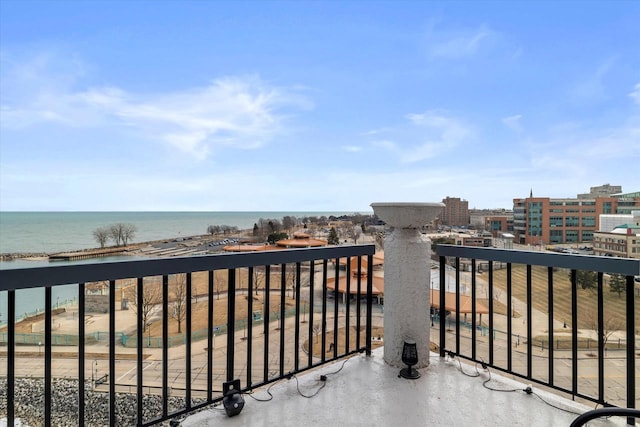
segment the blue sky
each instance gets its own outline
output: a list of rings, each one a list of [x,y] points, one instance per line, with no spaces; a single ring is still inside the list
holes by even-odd
[[[371,2],[71,1],[0,1],[0,210],[222,210],[369,211],[371,202],[392,201],[435,202],[447,196],[464,198],[476,208],[511,208],[514,196],[572,197],[604,183],[622,185],[626,192],[640,189],[640,1],[576,2],[447,2],[427,1]]]

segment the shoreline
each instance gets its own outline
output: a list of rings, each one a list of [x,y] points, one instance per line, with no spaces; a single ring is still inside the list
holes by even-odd
[[[17,260],[30,261],[51,261],[51,257],[60,254],[89,254],[93,252],[112,251],[114,256],[143,256],[153,258],[153,254],[145,254],[142,249],[149,246],[174,243],[178,245],[186,246],[186,243],[202,242],[206,245],[206,241],[232,237],[233,238],[246,238],[247,233],[251,230],[241,230],[231,235],[209,235],[211,234],[187,236],[179,238],[172,237],[156,240],[147,241],[129,244],[125,246],[106,246],[102,248],[96,247],[63,252],[53,252],[49,253],[43,252],[34,252],[36,253],[24,252],[0,253],[0,262],[9,262]]]

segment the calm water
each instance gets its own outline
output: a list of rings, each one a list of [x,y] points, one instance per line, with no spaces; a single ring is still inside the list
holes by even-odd
[[[138,228],[133,242],[139,242],[205,234],[209,225],[223,225],[236,226],[242,229],[249,229],[261,218],[281,219],[287,215],[296,217],[342,215],[346,212],[0,212],[0,253],[51,253],[91,248],[98,246],[92,235],[95,229],[117,223],[132,223]]]
[[[353,212],[0,212],[0,253],[51,253],[98,247],[93,237],[93,230],[116,223],[132,223],[138,228],[133,242],[140,242],[206,234],[206,230],[209,225],[223,225],[236,226],[242,229],[250,229],[260,218],[281,219],[287,215],[299,218],[307,216],[339,216]],[[19,320],[25,314],[44,309],[44,289],[29,289],[16,292],[16,316]],[[50,263],[46,260],[35,261],[18,259],[13,261],[0,262],[0,269],[9,269],[84,263],[106,262],[136,259],[133,257],[108,257],[68,262]],[[54,287],[52,302],[54,307],[58,304],[74,304],[78,292],[76,285]],[[0,292],[0,323],[6,322],[6,292]]]

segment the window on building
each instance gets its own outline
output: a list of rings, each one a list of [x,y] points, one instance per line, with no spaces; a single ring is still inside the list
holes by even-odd
[[[568,227],[578,227],[579,225],[579,217],[575,216],[569,216],[565,218],[565,226]]]
[[[553,216],[549,218],[549,226],[552,227],[562,227],[563,225],[563,217]]]
[[[585,227],[595,227],[595,217],[589,216],[585,216],[583,217],[582,218],[582,226]]]
[[[565,235],[565,242],[570,243],[574,242],[578,242],[578,231],[576,230],[566,230]]]

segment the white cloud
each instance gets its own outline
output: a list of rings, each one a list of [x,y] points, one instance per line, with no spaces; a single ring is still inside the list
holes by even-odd
[[[371,145],[376,148],[379,148],[387,150],[392,151],[396,150],[397,146],[393,141],[387,140],[379,140],[371,142]]]
[[[456,147],[466,139],[471,136],[471,129],[460,120],[444,112],[436,110],[430,110],[423,113],[417,114],[409,114],[406,116],[416,128],[415,138],[424,141],[422,144],[410,147],[402,152],[401,161],[408,163],[416,162],[436,157]]]
[[[347,152],[360,152],[362,151],[362,147],[361,146],[357,146],[349,145],[347,146],[343,146],[342,149]]]
[[[462,31],[462,34],[450,37],[444,40],[440,40],[432,43],[429,48],[430,54],[434,57],[449,59],[458,59],[471,57],[477,54],[483,45],[487,43],[496,33],[484,25],[478,29]]]
[[[197,158],[204,158],[217,148],[227,146],[242,149],[250,149],[259,147],[270,141],[274,136],[284,131],[288,111],[310,108],[310,102],[292,89],[270,85],[256,76],[233,76],[216,79],[207,86],[187,89],[170,93],[136,94],[114,86],[77,89],[80,74],[61,72],[68,77],[56,85],[55,60],[48,57],[26,65],[10,64],[10,70],[2,73],[3,89],[9,88],[9,95],[3,97],[1,126],[8,128],[26,127],[43,122],[54,122],[60,125],[74,127],[95,127],[106,125],[111,129],[134,129],[149,139],[162,141]],[[20,74],[18,70],[27,68],[26,74]]]
[[[629,97],[631,97],[634,103],[640,105],[640,83],[638,83],[634,86],[634,90],[633,91],[629,93]]]
[[[570,93],[574,102],[582,104],[586,102],[596,103],[608,99],[609,95],[605,83],[606,77],[615,65],[616,60],[613,56],[601,62],[590,74],[579,77],[572,88]]]
[[[380,128],[378,129],[374,129],[367,131],[363,132],[362,135],[367,136],[375,135],[389,131],[389,128]]]
[[[519,114],[511,116],[502,119],[502,123],[509,128],[514,131],[518,132],[522,132],[523,128],[521,122],[521,120],[523,116]]]

